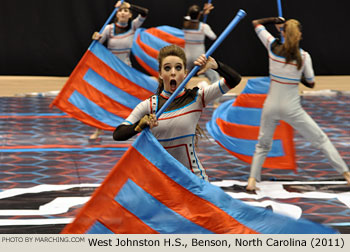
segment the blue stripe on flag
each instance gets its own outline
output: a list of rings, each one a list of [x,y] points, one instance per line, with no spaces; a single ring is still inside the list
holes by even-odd
[[[97,221],[90,227],[90,229],[85,233],[88,234],[114,234],[114,233],[101,223]]]
[[[104,62],[115,71],[124,77],[137,85],[142,85],[142,87],[154,93],[157,89],[158,85],[157,81],[148,76],[144,74],[141,75],[139,71],[130,67],[123,62],[112,54],[109,50],[99,43],[95,43],[95,45],[89,50],[94,54],[100,59]]]
[[[138,57],[143,61],[150,67],[156,71],[158,71],[158,63],[157,59],[154,58],[150,56],[142,50],[142,48],[135,42],[134,41],[132,48],[132,53],[136,56]],[[140,33],[139,29],[138,29],[135,34],[134,39],[136,39],[138,35],[139,31]]]
[[[107,96],[121,104],[127,107],[132,109],[138,105],[141,101],[141,100],[125,92],[111,83],[106,80],[101,76],[91,69],[89,69],[85,74],[83,79],[95,88]]]
[[[232,107],[229,108],[230,113],[226,113],[222,115],[224,117],[222,118],[219,116],[222,119],[227,122],[239,124],[243,125],[256,126],[260,126],[260,121],[261,117],[262,109],[256,108],[250,108],[235,106],[231,106],[233,101],[229,101],[228,105]]]
[[[216,124],[212,121],[210,121],[211,124],[207,129],[210,135],[215,136],[215,139],[221,143],[224,147],[233,152],[240,154],[249,156],[253,156],[255,149],[255,145],[256,145],[258,141],[257,140],[253,140],[241,139],[228,136],[224,134]],[[280,157],[285,155],[283,148],[282,141],[280,140],[273,140],[273,141],[271,149],[268,154],[267,157]]]
[[[229,100],[221,104],[219,108],[215,110],[213,115],[212,118],[219,118],[225,121],[230,123],[234,123],[242,125],[255,126],[260,126],[261,117],[262,111],[262,109],[258,108],[251,108],[236,106],[232,106],[233,102],[234,104],[234,98],[233,100]],[[279,121],[276,125],[280,125]]]
[[[289,217],[276,214],[269,210],[257,207],[251,206],[231,197],[221,189],[199,178],[191,172],[168,153],[153,136],[147,128],[141,134],[136,140],[133,145],[141,154],[168,176],[177,183],[199,197],[210,202],[231,216],[236,220],[246,226],[251,228],[259,233],[266,234],[273,234],[310,233],[314,234],[319,233],[337,233],[336,231],[316,223],[301,219],[295,220]]]
[[[120,123],[124,121],[124,119],[113,114],[107,111],[88,99],[77,91],[75,90],[71,95],[68,101],[81,110],[92,117],[108,125],[115,127],[119,125]]]
[[[227,122],[236,123],[242,125],[260,126],[261,109],[245,108],[232,106],[233,100],[228,100],[219,106],[214,112],[211,120],[207,124],[207,129],[210,134],[226,148],[231,151],[236,153],[251,156],[253,156],[255,150],[255,146],[258,141],[256,140],[250,140],[231,137],[223,133],[219,127],[216,122],[216,118],[220,117],[219,118]],[[280,140],[273,140],[272,147],[267,157],[277,157],[285,155],[283,148],[282,141]]]
[[[160,233],[166,234],[175,233],[179,234],[188,233],[190,229],[192,233],[203,234],[208,234],[212,232],[199,226],[177,213],[170,209],[144,190],[131,180],[129,179],[123,186],[118,193],[115,198],[116,201],[150,227]]]
[[[246,85],[244,89],[241,93],[244,94],[267,94],[269,89],[270,83],[270,78],[268,77],[260,77],[262,78],[258,78],[250,79],[248,80]]]

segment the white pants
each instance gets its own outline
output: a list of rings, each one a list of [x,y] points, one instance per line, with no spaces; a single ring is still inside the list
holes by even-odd
[[[329,161],[331,166],[337,170],[341,174],[349,170],[341,156],[334,146],[330,141],[328,137],[310,116],[300,107],[291,114],[281,117],[281,119],[287,122],[315,147],[323,152]],[[250,173],[250,177],[254,177],[257,181],[261,181],[261,169],[265,159],[272,146],[273,135],[277,124],[278,124],[279,119],[274,119],[269,111],[264,106],[259,134],[259,139],[254,154]]]

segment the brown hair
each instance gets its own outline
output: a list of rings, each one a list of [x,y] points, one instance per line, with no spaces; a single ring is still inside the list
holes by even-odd
[[[125,1],[124,1],[122,5],[121,5],[117,11],[117,13],[119,12],[123,9],[128,9],[131,14],[132,15],[132,12],[130,8],[131,7],[130,3],[129,3]],[[116,15],[114,18],[114,23],[117,23],[118,21],[118,19]],[[128,21],[128,25],[132,24],[131,23],[132,16],[131,17]]]
[[[300,69],[302,65],[302,60],[299,47],[299,43],[301,39],[301,27],[300,22],[294,19],[289,19],[291,20],[286,21],[284,27],[284,32],[285,40],[283,45],[282,46],[282,53],[283,55],[286,59],[286,63],[288,63],[294,60],[296,60],[297,64],[297,68]]]
[[[190,6],[188,10],[187,15],[190,16],[191,20],[198,20],[200,16],[200,11],[201,11],[199,6],[197,5],[194,5]]]
[[[160,49],[158,56],[158,60],[159,70],[158,68],[159,73],[161,72],[161,68],[163,63],[164,58],[165,58],[168,56],[176,56],[182,59],[184,65],[184,69],[186,69],[186,56],[184,51],[181,47],[171,44],[173,45],[166,46]],[[160,94],[164,88],[163,80],[158,77],[158,81],[159,85],[157,90],[157,94]]]

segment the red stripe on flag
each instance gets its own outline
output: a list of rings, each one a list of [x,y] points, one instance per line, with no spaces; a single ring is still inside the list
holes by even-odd
[[[76,90],[91,101],[107,111],[122,118],[127,118],[130,113],[131,113],[132,109],[121,104],[117,102],[87,83],[83,80],[80,79],[76,80],[75,85]]]
[[[159,52],[159,51],[153,48],[141,41],[140,37],[140,33],[137,37],[136,42],[142,50],[146,53],[151,57],[155,59],[157,59]]]
[[[149,73],[153,76],[156,77],[158,77],[159,74],[157,70],[155,70],[152,68],[139,57],[135,55],[135,57],[138,63]]]
[[[296,172],[296,168],[295,161],[293,164],[292,159],[294,159],[294,158],[287,156],[283,157],[267,157],[262,167],[266,168],[281,169],[285,169],[294,170],[294,172]],[[220,143],[221,142],[216,141],[219,145],[232,155],[245,162],[251,164],[253,156],[249,156],[233,152],[228,149]]]
[[[236,99],[232,105],[233,106],[237,106],[251,108],[263,108],[263,105],[265,100],[267,96],[266,94],[240,94]]]
[[[281,157],[266,157],[265,161],[263,164],[263,168],[286,169],[290,169],[295,171],[293,172],[297,172],[294,143],[293,139],[294,133],[293,129],[290,125],[283,121],[280,121],[280,125],[276,127],[276,130],[274,134],[274,139],[280,139],[282,144],[285,155]],[[231,127],[235,128],[233,125],[229,126],[223,121],[221,122],[218,118],[216,121],[222,131],[227,135],[234,137],[241,138],[246,137],[245,139],[258,140],[258,132],[256,129],[252,130],[249,126],[241,128],[237,127],[236,126],[236,130],[231,132]],[[239,159],[250,164],[252,163],[252,156],[243,155],[232,151],[228,149],[224,146],[218,141],[216,141],[219,145],[231,154],[235,156]],[[250,131],[249,133],[245,133],[245,129]],[[249,136],[251,133],[253,137]]]
[[[238,124],[225,121],[220,118],[217,118],[216,121],[217,124],[223,133],[228,136],[241,139],[252,140],[257,140],[259,135],[259,126],[255,126]],[[273,136],[273,139],[283,139],[285,136],[284,132],[285,128],[284,124],[279,124],[281,125],[277,125]]]
[[[123,156],[107,177],[102,185],[96,191],[89,202],[83,208],[73,223],[69,224],[61,233],[86,233],[96,220],[103,218],[106,226],[113,225],[114,219],[120,217],[111,215],[108,219],[104,216],[104,212],[111,207],[111,203],[128,178],[133,181],[144,190],[162,203],[171,209],[194,223],[215,233],[238,233],[243,234],[256,232],[240,223],[236,220],[213,204],[195,195],[175,182],[151,163],[135,149],[132,146]],[[139,224],[135,219],[131,219],[128,224],[129,228],[124,230],[125,233],[133,233],[134,226]],[[143,229],[139,233],[149,233],[149,230]],[[131,170],[125,168],[133,166]],[[213,218],[218,221],[213,222]]]
[[[136,97],[142,101],[153,95],[154,94],[150,91],[132,82],[115,71],[97,57],[92,53],[90,51],[89,56],[89,57],[87,61],[87,65],[109,82],[122,90],[127,93],[135,97]]]
[[[159,234],[157,232],[143,222],[136,216],[123,207],[119,203],[115,201],[111,201],[111,205],[105,210],[99,221],[103,224],[110,230],[116,234]]]
[[[100,128],[104,130],[108,130],[113,131],[115,128],[108,125],[102,122],[87,114],[69,102],[68,100],[73,92],[77,90],[79,92],[86,97],[93,101],[97,103],[101,103],[104,98],[107,100],[112,100],[107,97],[88,84],[83,80],[83,76],[84,76],[89,67],[84,64],[80,65],[82,66],[78,66],[79,71],[70,77],[62,90],[57,98],[50,104],[56,106],[63,111],[75,118],[93,127]],[[114,106],[119,107],[117,102],[114,102]],[[117,113],[122,114],[118,110]],[[116,110],[113,107],[112,110]]]
[[[172,35],[166,32],[160,30],[154,27],[146,30],[144,31],[167,42],[171,44],[175,44],[183,48],[185,47],[185,40]]]

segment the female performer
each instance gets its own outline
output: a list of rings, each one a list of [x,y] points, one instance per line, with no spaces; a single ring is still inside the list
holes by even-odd
[[[183,26],[184,35],[185,41],[185,51],[187,59],[187,68],[189,71],[194,67],[193,63],[200,55],[205,54],[205,39],[207,36],[210,40],[214,40],[217,38],[216,34],[212,31],[211,27],[207,24],[199,21],[202,14],[208,15],[213,8],[214,8],[212,4],[205,3],[204,7],[202,12],[198,5],[193,5],[189,7],[187,14],[184,19]],[[208,69],[204,75],[209,79],[210,83],[214,83],[220,79],[219,75],[215,70]]]
[[[107,25],[101,35],[96,31],[93,35],[93,40],[98,40],[102,44],[107,40],[107,48],[116,56],[125,63],[131,67],[130,53],[133,41],[134,34],[137,28],[141,26],[145,19],[148,13],[148,9],[143,8],[135,5],[132,5],[126,2],[121,3],[119,0],[114,7],[119,8],[116,14],[115,22],[111,24]],[[90,137],[90,139],[97,139],[102,132],[102,130],[97,128],[94,133]],[[132,15],[132,10],[140,14],[137,17],[131,21]]]
[[[314,146],[322,151],[328,159],[332,167],[342,174],[350,185],[350,173],[347,166],[327,136],[301,106],[298,86],[299,82],[308,87],[313,88],[315,84],[311,58],[307,52],[299,48],[299,43],[302,37],[301,26],[297,20],[291,19],[285,22],[283,18],[272,17],[256,20],[252,22],[256,32],[259,38],[268,51],[269,61],[269,69],[271,82],[269,92],[264,104],[261,121],[258,141],[251,166],[250,176],[248,180],[247,190],[253,190],[258,189],[256,186],[256,180],[260,181],[261,169],[266,156],[271,148],[274,131],[280,119],[286,121]],[[269,33],[264,26],[266,24],[276,24],[276,28],[281,31],[284,38],[283,44]]]
[[[138,104],[125,121],[117,127],[113,134],[113,139],[119,141],[126,140],[138,133],[148,126],[153,134],[167,151],[186,167],[199,177],[205,180],[209,179],[197,156],[195,149],[197,126],[203,108],[211,101],[221,96],[240,83],[241,76],[231,68],[222,63],[216,61],[211,57],[207,60],[204,55],[200,56],[195,62],[196,65],[203,66],[199,74],[204,72],[208,69],[214,69],[220,73],[224,78],[211,85],[201,89],[197,87],[190,89],[184,88],[181,92],[160,116],[157,121],[155,114],[164,104],[167,100],[183,81],[187,73],[186,66],[186,56],[182,48],[175,45],[163,47],[159,52],[158,60],[159,64],[159,85],[157,94]]]

